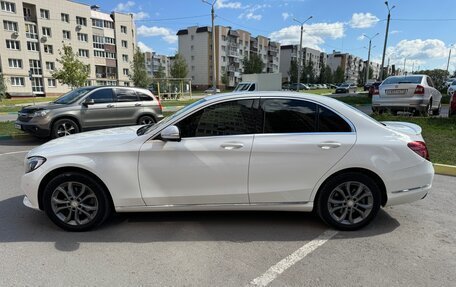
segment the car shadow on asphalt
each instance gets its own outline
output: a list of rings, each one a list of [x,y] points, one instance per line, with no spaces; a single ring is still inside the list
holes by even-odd
[[[65,232],[53,224],[43,212],[32,210],[22,205],[22,195],[0,201],[0,242],[54,242],[56,249],[67,252],[79,249],[79,243],[100,243],[125,242],[134,243],[200,241],[225,241],[242,243],[246,242],[267,241],[310,241],[329,228],[318,218],[311,213],[295,212],[260,212],[256,211],[208,212],[166,212],[144,213],[127,213],[115,214],[102,226],[92,231],[80,233]],[[389,233],[395,230],[401,224],[382,209],[375,220],[368,226],[361,230],[353,232],[340,232],[333,238],[338,239],[369,237]]]
[[[22,146],[34,146],[43,144],[50,140],[51,139],[43,138],[37,138],[32,136],[21,139],[14,139],[0,140],[0,146],[11,146],[15,147]]]

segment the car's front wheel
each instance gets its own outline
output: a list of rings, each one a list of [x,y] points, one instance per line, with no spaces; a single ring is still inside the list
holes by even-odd
[[[155,119],[151,116],[147,115],[143,116],[141,116],[138,120],[138,124],[141,125],[146,125],[153,124],[155,123]]]
[[[52,138],[57,138],[67,136],[73,134],[79,133],[80,130],[78,124],[74,121],[70,119],[60,119],[55,122],[52,127],[52,132],[51,134]]]
[[[329,180],[324,184],[317,200],[317,210],[319,215],[323,221],[337,229],[349,231],[360,229],[366,225],[375,217],[379,210],[381,202],[381,194],[380,189],[375,181],[370,177],[360,173],[345,173],[337,175]]]
[[[58,226],[67,231],[87,231],[99,225],[106,220],[111,211],[111,206],[104,187],[91,177],[81,173],[73,172],[65,172],[52,179],[46,186],[43,195],[43,204],[44,210],[49,218]]]

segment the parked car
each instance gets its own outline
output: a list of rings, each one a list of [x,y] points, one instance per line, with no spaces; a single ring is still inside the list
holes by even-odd
[[[434,87],[431,77],[425,75],[417,75],[402,76],[393,76],[386,78],[379,87],[379,91],[378,95],[373,95],[372,100],[372,108],[374,112],[382,113],[387,110],[391,111],[394,114],[400,111],[406,111],[411,112],[417,115],[420,114],[425,116],[434,115],[440,115],[442,94]]]
[[[371,99],[374,94],[375,94],[375,95],[379,93],[379,86],[380,86],[382,82],[381,81],[377,81],[372,84],[371,85],[368,91],[368,95]]]
[[[378,122],[361,112],[333,98],[290,92],[250,92],[215,95],[199,100],[153,126],[127,127],[96,131],[57,139],[35,148],[26,155],[25,170],[21,185],[25,193],[24,204],[29,207],[44,211],[55,224],[66,230],[81,231],[93,228],[105,221],[112,211],[123,212],[221,210],[264,210],[315,211],[329,225],[342,230],[356,230],[366,225],[375,217],[381,206],[390,206],[422,199],[430,192],[434,171],[419,125],[402,122]]]
[[[299,85],[299,89],[302,90],[310,90],[310,87],[308,85],[301,83]],[[298,84],[296,83],[294,83],[290,85],[290,90],[292,90],[296,91],[298,86]]]
[[[342,84],[336,88],[335,92],[336,94],[341,93],[355,93],[357,88],[355,84],[351,83],[344,83]]]
[[[130,87],[117,87],[111,86],[107,87],[93,86],[79,88],[71,91],[52,102],[38,105],[23,107],[18,113],[18,117],[15,123],[16,128],[40,137],[50,137],[55,138],[62,137],[88,130],[122,126],[152,124],[158,122],[163,118],[161,105],[159,101],[149,90]]]
[[[444,84],[445,86],[446,87],[450,87],[448,86],[452,85],[453,82],[456,81],[456,78],[450,78],[446,80]]]
[[[283,83],[282,85],[282,89],[285,90],[290,90],[290,88],[292,84],[288,83]]]
[[[373,80],[368,80],[364,85],[363,87],[364,91],[369,91],[370,87],[377,81]]]
[[[456,90],[456,80],[454,81],[449,85],[447,91],[447,93],[450,97]]]
[[[454,116],[456,115],[456,92],[453,92],[453,93],[450,98],[449,111],[449,117]]]
[[[214,94],[214,90],[213,88],[209,88],[205,90],[204,93],[209,94]],[[216,88],[218,89],[215,89],[215,93],[220,93],[220,89]]]

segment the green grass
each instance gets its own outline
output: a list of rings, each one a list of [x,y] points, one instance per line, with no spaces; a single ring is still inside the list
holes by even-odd
[[[425,140],[430,153],[431,161],[437,163],[453,165],[456,165],[456,117],[448,118],[438,118],[430,117],[432,118],[414,117],[400,117],[389,115],[373,115],[374,118],[380,121],[401,121],[410,122],[420,125],[423,131],[422,134]]]
[[[352,105],[366,105],[371,104],[372,100],[368,96],[364,95],[360,95],[358,96],[351,96],[337,97],[336,99],[345,103]]]
[[[10,135],[17,134],[26,134],[20,130],[16,129],[14,126],[14,122],[10,121],[6,122],[0,122],[0,136]]]
[[[33,98],[29,97],[27,98],[23,98],[5,99],[1,101],[0,102],[0,106],[8,106],[25,104],[32,103],[35,101],[36,103],[41,102],[48,102],[53,101],[58,97],[39,97]]]
[[[314,90],[307,90],[299,91],[305,93],[320,95],[325,94],[331,94],[336,90],[334,89],[318,89]]]
[[[1,107],[0,105],[0,113],[7,112],[16,112],[20,110],[22,108],[19,106],[9,106]]]

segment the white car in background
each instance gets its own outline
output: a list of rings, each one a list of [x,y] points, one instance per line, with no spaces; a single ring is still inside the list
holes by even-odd
[[[180,110],[175,114],[153,125],[118,128],[78,134],[54,140],[35,148],[26,155],[25,170],[21,184],[25,193],[24,204],[29,207],[44,211],[55,224],[68,231],[84,231],[95,227],[107,219],[111,212],[193,211],[198,210],[257,210],[316,211],[327,224],[342,230],[356,230],[366,225],[375,217],[381,206],[388,206],[420,200],[430,192],[434,171],[419,125],[400,122],[380,123],[354,108],[332,98],[293,92],[247,92],[209,96]]]
[[[372,108],[374,112],[381,113],[385,111],[391,111],[394,115],[399,111],[411,112],[417,115],[431,116],[432,115],[439,115],[441,110],[441,103],[442,95],[434,86],[432,79],[426,75],[414,75],[396,76],[391,76],[384,80],[378,89],[378,94],[374,94],[372,98]]]
[[[448,87],[447,92],[448,96],[452,96],[453,94],[456,90],[456,80],[454,80]]]

